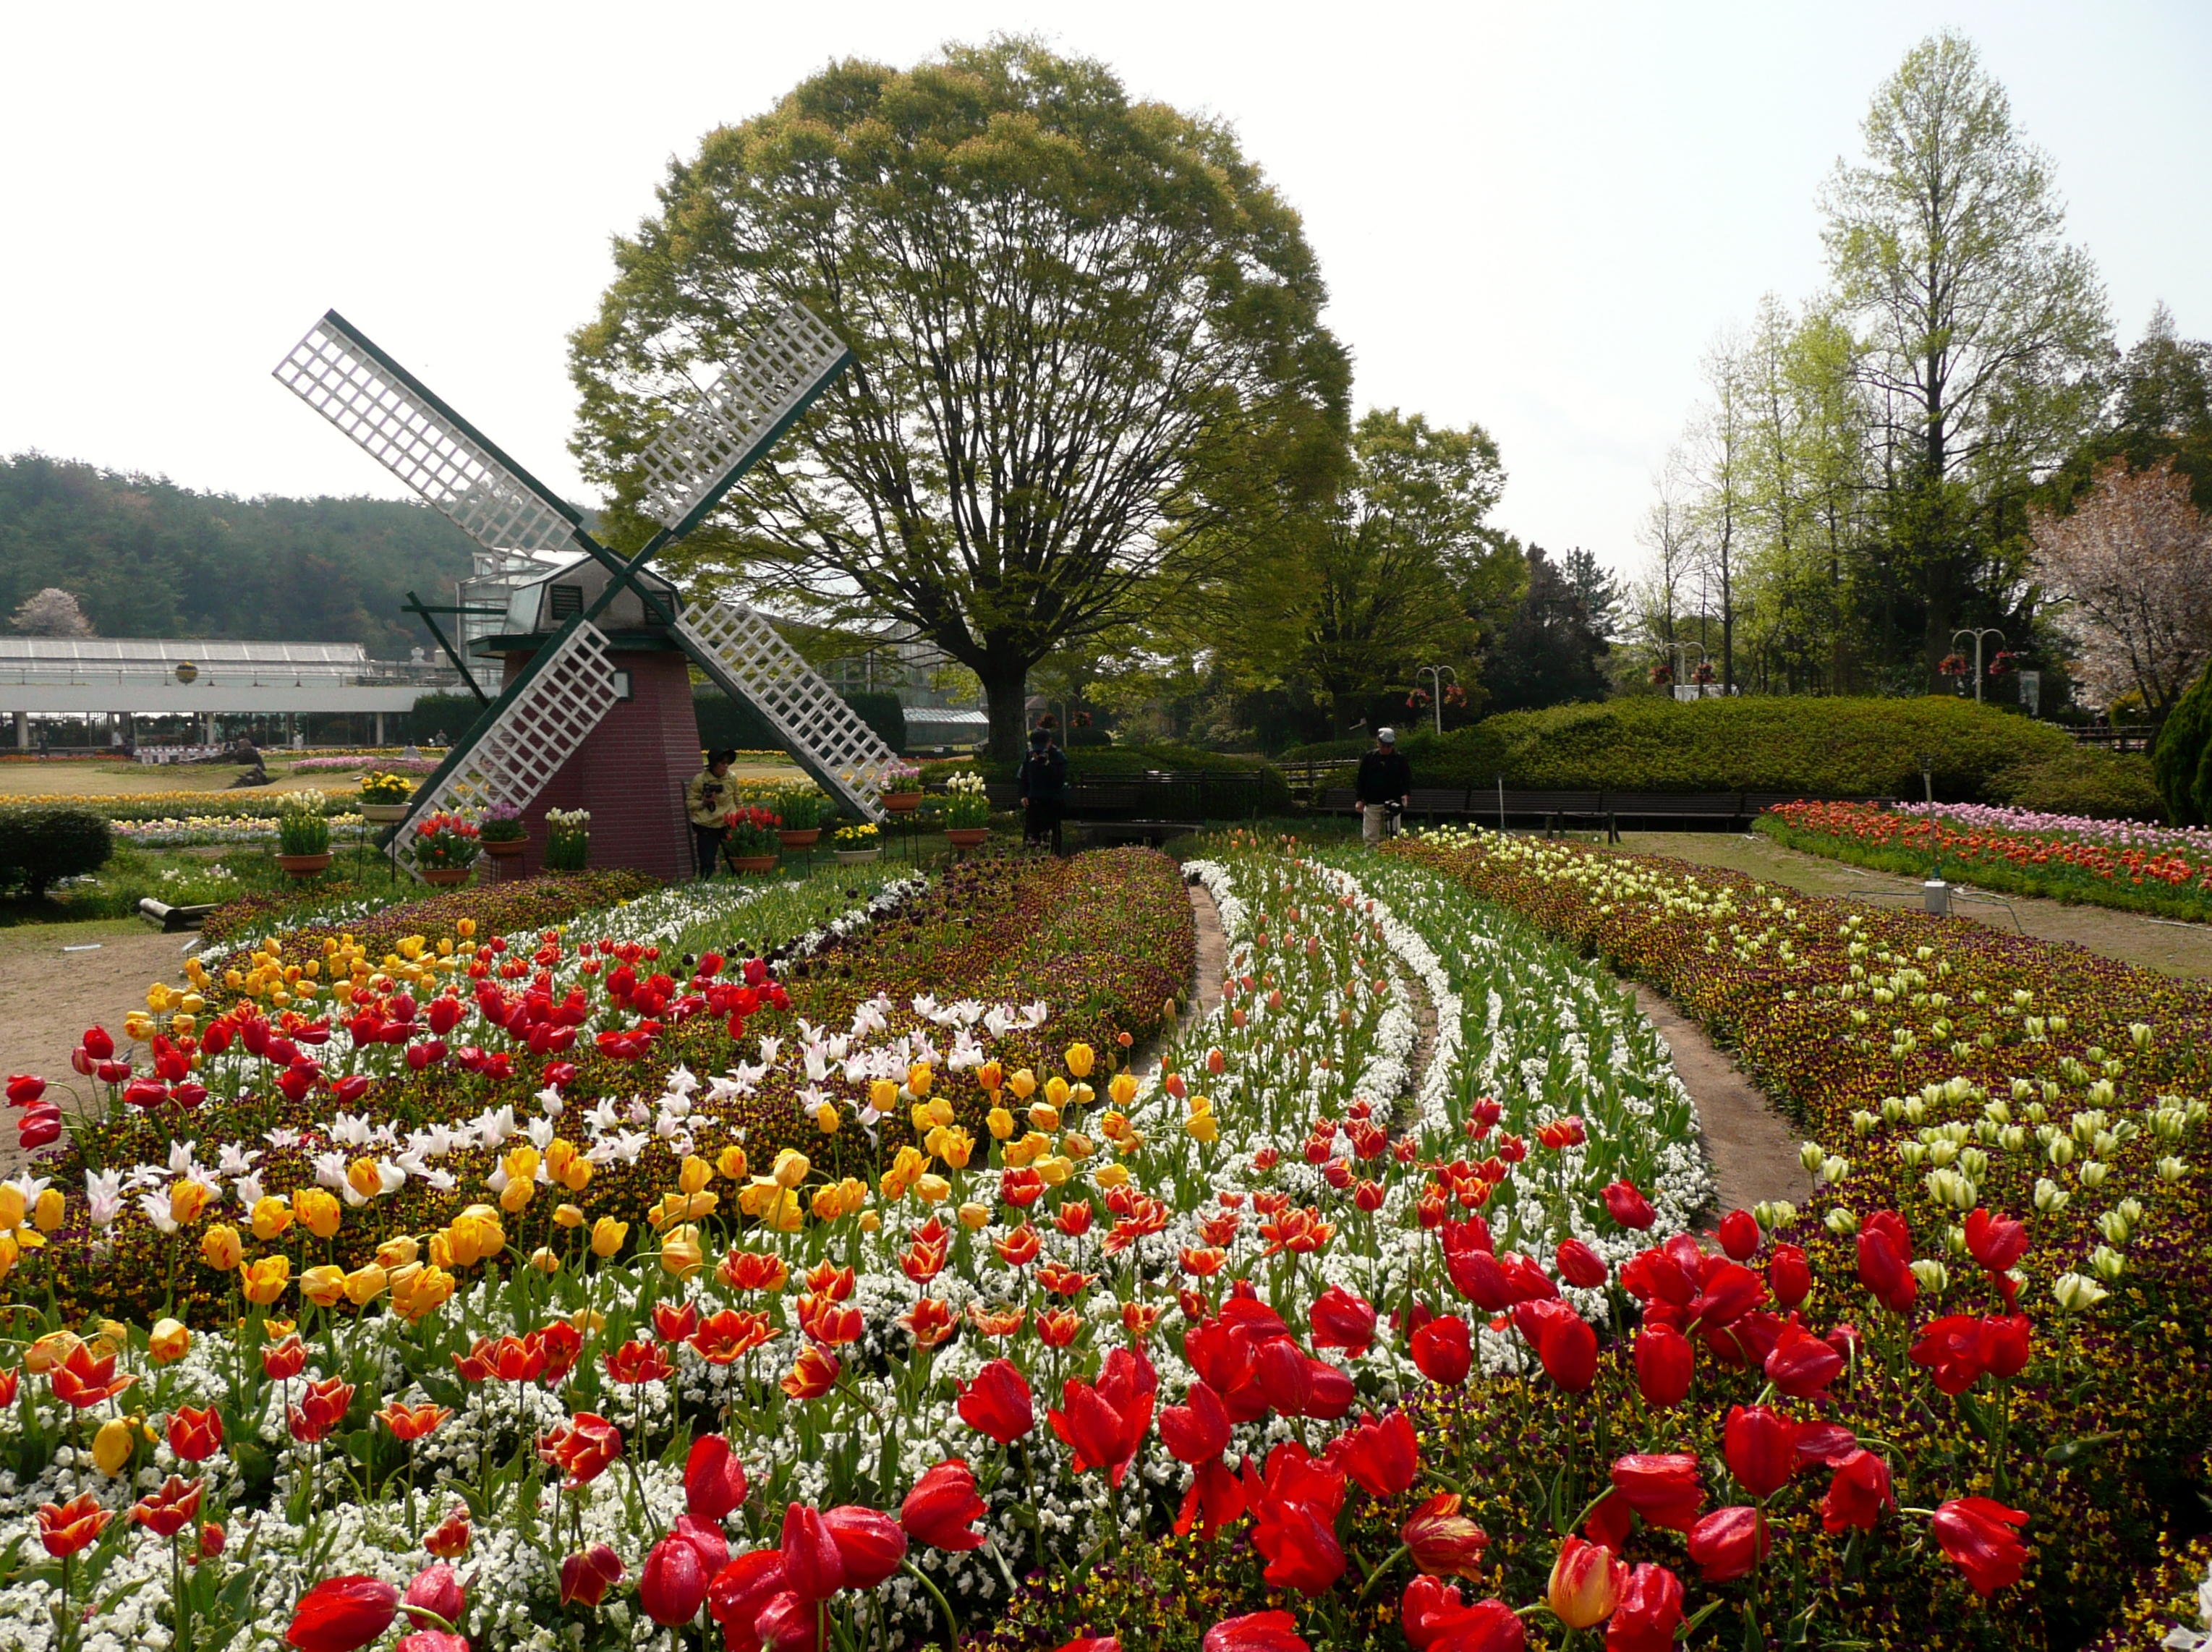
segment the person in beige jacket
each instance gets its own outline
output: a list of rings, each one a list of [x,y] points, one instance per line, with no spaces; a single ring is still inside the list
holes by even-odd
[[[692,828],[700,879],[712,878],[727,833],[725,817],[735,804],[735,790],[726,777],[736,753],[726,749],[708,754],[707,765],[686,784],[686,813]]]

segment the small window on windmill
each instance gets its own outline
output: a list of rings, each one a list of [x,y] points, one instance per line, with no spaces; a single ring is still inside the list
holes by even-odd
[[[583,591],[580,585],[557,584],[550,587],[549,611],[550,618],[557,622],[580,615],[584,608]]]

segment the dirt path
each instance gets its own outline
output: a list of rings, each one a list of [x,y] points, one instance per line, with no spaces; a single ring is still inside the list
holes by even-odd
[[[2109,957],[2186,979],[2212,980],[2212,926],[2172,922],[2098,907],[2008,895],[2002,897],[2017,914],[2021,930],[2041,939],[2073,944]],[[1759,834],[1630,832],[1622,834],[1623,846],[1640,853],[1671,856],[1696,864],[1743,872],[1756,878],[1820,896],[1842,896],[1868,890],[1887,890],[1900,897],[1872,902],[1893,909],[1919,904],[1919,882],[1790,849]],[[2014,922],[2004,907],[1988,901],[1960,901],[1953,905],[1956,915],[2010,932]]]
[[[122,1019],[131,1010],[144,1008],[146,988],[156,980],[181,986],[182,949],[191,936],[155,934],[136,919],[0,929],[0,1072],[42,1075],[66,1108],[68,1090],[83,1085],[70,1068],[70,1055],[89,1025],[104,1024],[122,1044]],[[0,1179],[13,1175],[23,1166],[11,1111],[0,1115]]]
[[[1195,988],[1177,1017],[1172,1034],[1179,1035],[1220,1004],[1226,963],[1227,944],[1214,899],[1203,884],[1191,880],[1186,884],[1195,932]],[[1165,1028],[1134,1060],[1131,1071],[1140,1079],[1157,1072],[1162,1053],[1171,1035]]]
[[[1731,1058],[1659,994],[1639,982],[1634,987],[1638,1008],[1667,1042],[1677,1072],[1695,1103],[1717,1191],[1714,1219],[1735,1208],[1747,1209],[1764,1200],[1787,1200],[1802,1206],[1809,1196],[1812,1182],[1799,1161],[1800,1136],[1786,1118],[1775,1109]]]

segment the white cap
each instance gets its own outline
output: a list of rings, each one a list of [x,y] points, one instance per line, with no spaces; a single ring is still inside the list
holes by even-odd
[[[1376,731],[1376,737],[1379,742],[1388,744],[1395,743],[1395,730],[1389,726],[1382,726]]]

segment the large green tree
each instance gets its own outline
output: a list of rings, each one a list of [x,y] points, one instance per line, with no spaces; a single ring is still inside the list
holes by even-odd
[[[1857,329],[1857,367],[1876,416],[1889,492],[1883,516],[1920,611],[1926,665],[1932,672],[1972,597],[2005,585],[2023,556],[2026,495],[2094,423],[2110,331],[2102,288],[2087,252],[2069,245],[2049,160],[2014,127],[2008,97],[1965,38],[1946,32],[1919,44],[1877,92],[1863,128],[1867,155],[1857,166],[1839,163],[1821,202],[1838,311]]]
[[[806,303],[851,345],[857,362],[672,562],[679,578],[738,583],[829,620],[887,616],[908,622],[980,677],[989,702],[994,755],[1019,749],[1026,677],[1036,662],[1140,618],[1237,546],[1235,520],[1279,491],[1273,472],[1342,422],[1349,364],[1319,319],[1325,290],[1300,223],[1221,123],[1132,99],[1104,65],[1006,39],[956,46],[908,70],[844,61],[810,78],[764,115],[708,134],[696,158],[672,164],[656,214],[615,246],[619,275],[572,344],[572,371],[584,398],[576,448],[587,473],[617,495],[616,533],[643,531],[621,508],[635,495],[634,458],[672,405],[765,320],[794,301]]]

